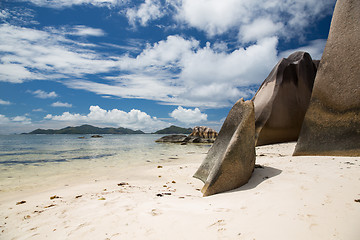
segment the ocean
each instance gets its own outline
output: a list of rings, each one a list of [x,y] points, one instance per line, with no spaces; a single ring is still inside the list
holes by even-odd
[[[0,192],[17,191],[29,190],[50,184],[56,184],[59,180],[69,179],[69,183],[76,176],[76,181],[102,178],[106,178],[109,171],[113,172],[117,169],[122,169],[127,168],[131,169],[138,164],[160,163],[164,161],[175,161],[180,160],[190,154],[207,153],[211,145],[199,144],[190,144],[186,145],[162,143],[155,143],[155,140],[165,135],[146,134],[132,135],[102,135],[102,138],[91,138],[91,135],[66,135],[58,134],[56,135],[0,135]]]

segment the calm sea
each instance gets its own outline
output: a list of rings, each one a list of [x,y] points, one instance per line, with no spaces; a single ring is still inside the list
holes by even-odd
[[[114,168],[124,168],[138,164],[147,164],[150,162],[160,162],[170,160],[175,161],[189,154],[206,153],[210,147],[209,145],[200,145],[190,144],[186,145],[155,143],[155,140],[164,135],[142,134],[140,135],[102,135],[102,138],[91,138],[91,135],[0,135],[0,191],[6,191],[17,190],[28,187],[34,187],[44,182],[56,181],[57,178],[72,177],[75,175],[93,176],[97,178],[99,174],[106,174],[106,169],[110,170]]]

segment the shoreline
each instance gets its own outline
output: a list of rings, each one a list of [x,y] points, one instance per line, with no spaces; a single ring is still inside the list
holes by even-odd
[[[0,239],[42,239],[46,238],[63,239],[252,239],[334,239],[358,240],[360,236],[358,225],[360,217],[360,203],[355,201],[360,198],[360,157],[295,157],[291,156],[296,143],[287,143],[257,147],[257,162],[263,168],[256,168],[249,182],[240,188],[228,192],[203,198],[200,190],[204,184],[192,176],[206,155],[202,154],[189,154],[176,159],[148,163],[141,166],[134,166],[115,172],[111,170],[102,178],[77,182],[75,176],[71,184],[61,183],[55,188],[35,190],[31,193],[25,192],[7,192],[5,197],[0,197]],[[27,203],[15,205],[23,200]]]

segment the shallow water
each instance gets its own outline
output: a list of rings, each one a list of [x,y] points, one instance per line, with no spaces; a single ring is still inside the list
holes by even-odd
[[[142,134],[140,135],[102,135],[102,138],[91,138],[92,135],[0,135],[0,192],[35,188],[67,178],[82,177],[91,178],[106,177],[107,172],[114,171],[138,164],[147,164],[150,162],[157,162],[180,159],[188,154],[206,153],[211,145],[201,145],[191,144],[187,145],[171,144],[163,144],[155,143],[155,140],[164,135]]]

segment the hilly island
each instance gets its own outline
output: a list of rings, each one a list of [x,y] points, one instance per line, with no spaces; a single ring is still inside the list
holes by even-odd
[[[69,126],[61,129],[37,129],[31,132],[25,134],[145,134],[143,131],[139,130],[134,130],[120,127],[118,128],[109,127],[101,128],[90,125],[80,125],[82,126],[73,127]],[[175,126],[171,126],[171,127],[160,130],[156,132],[155,133],[155,134],[159,134],[178,133],[178,134],[182,133],[184,134],[191,133],[191,128],[183,128]]]

